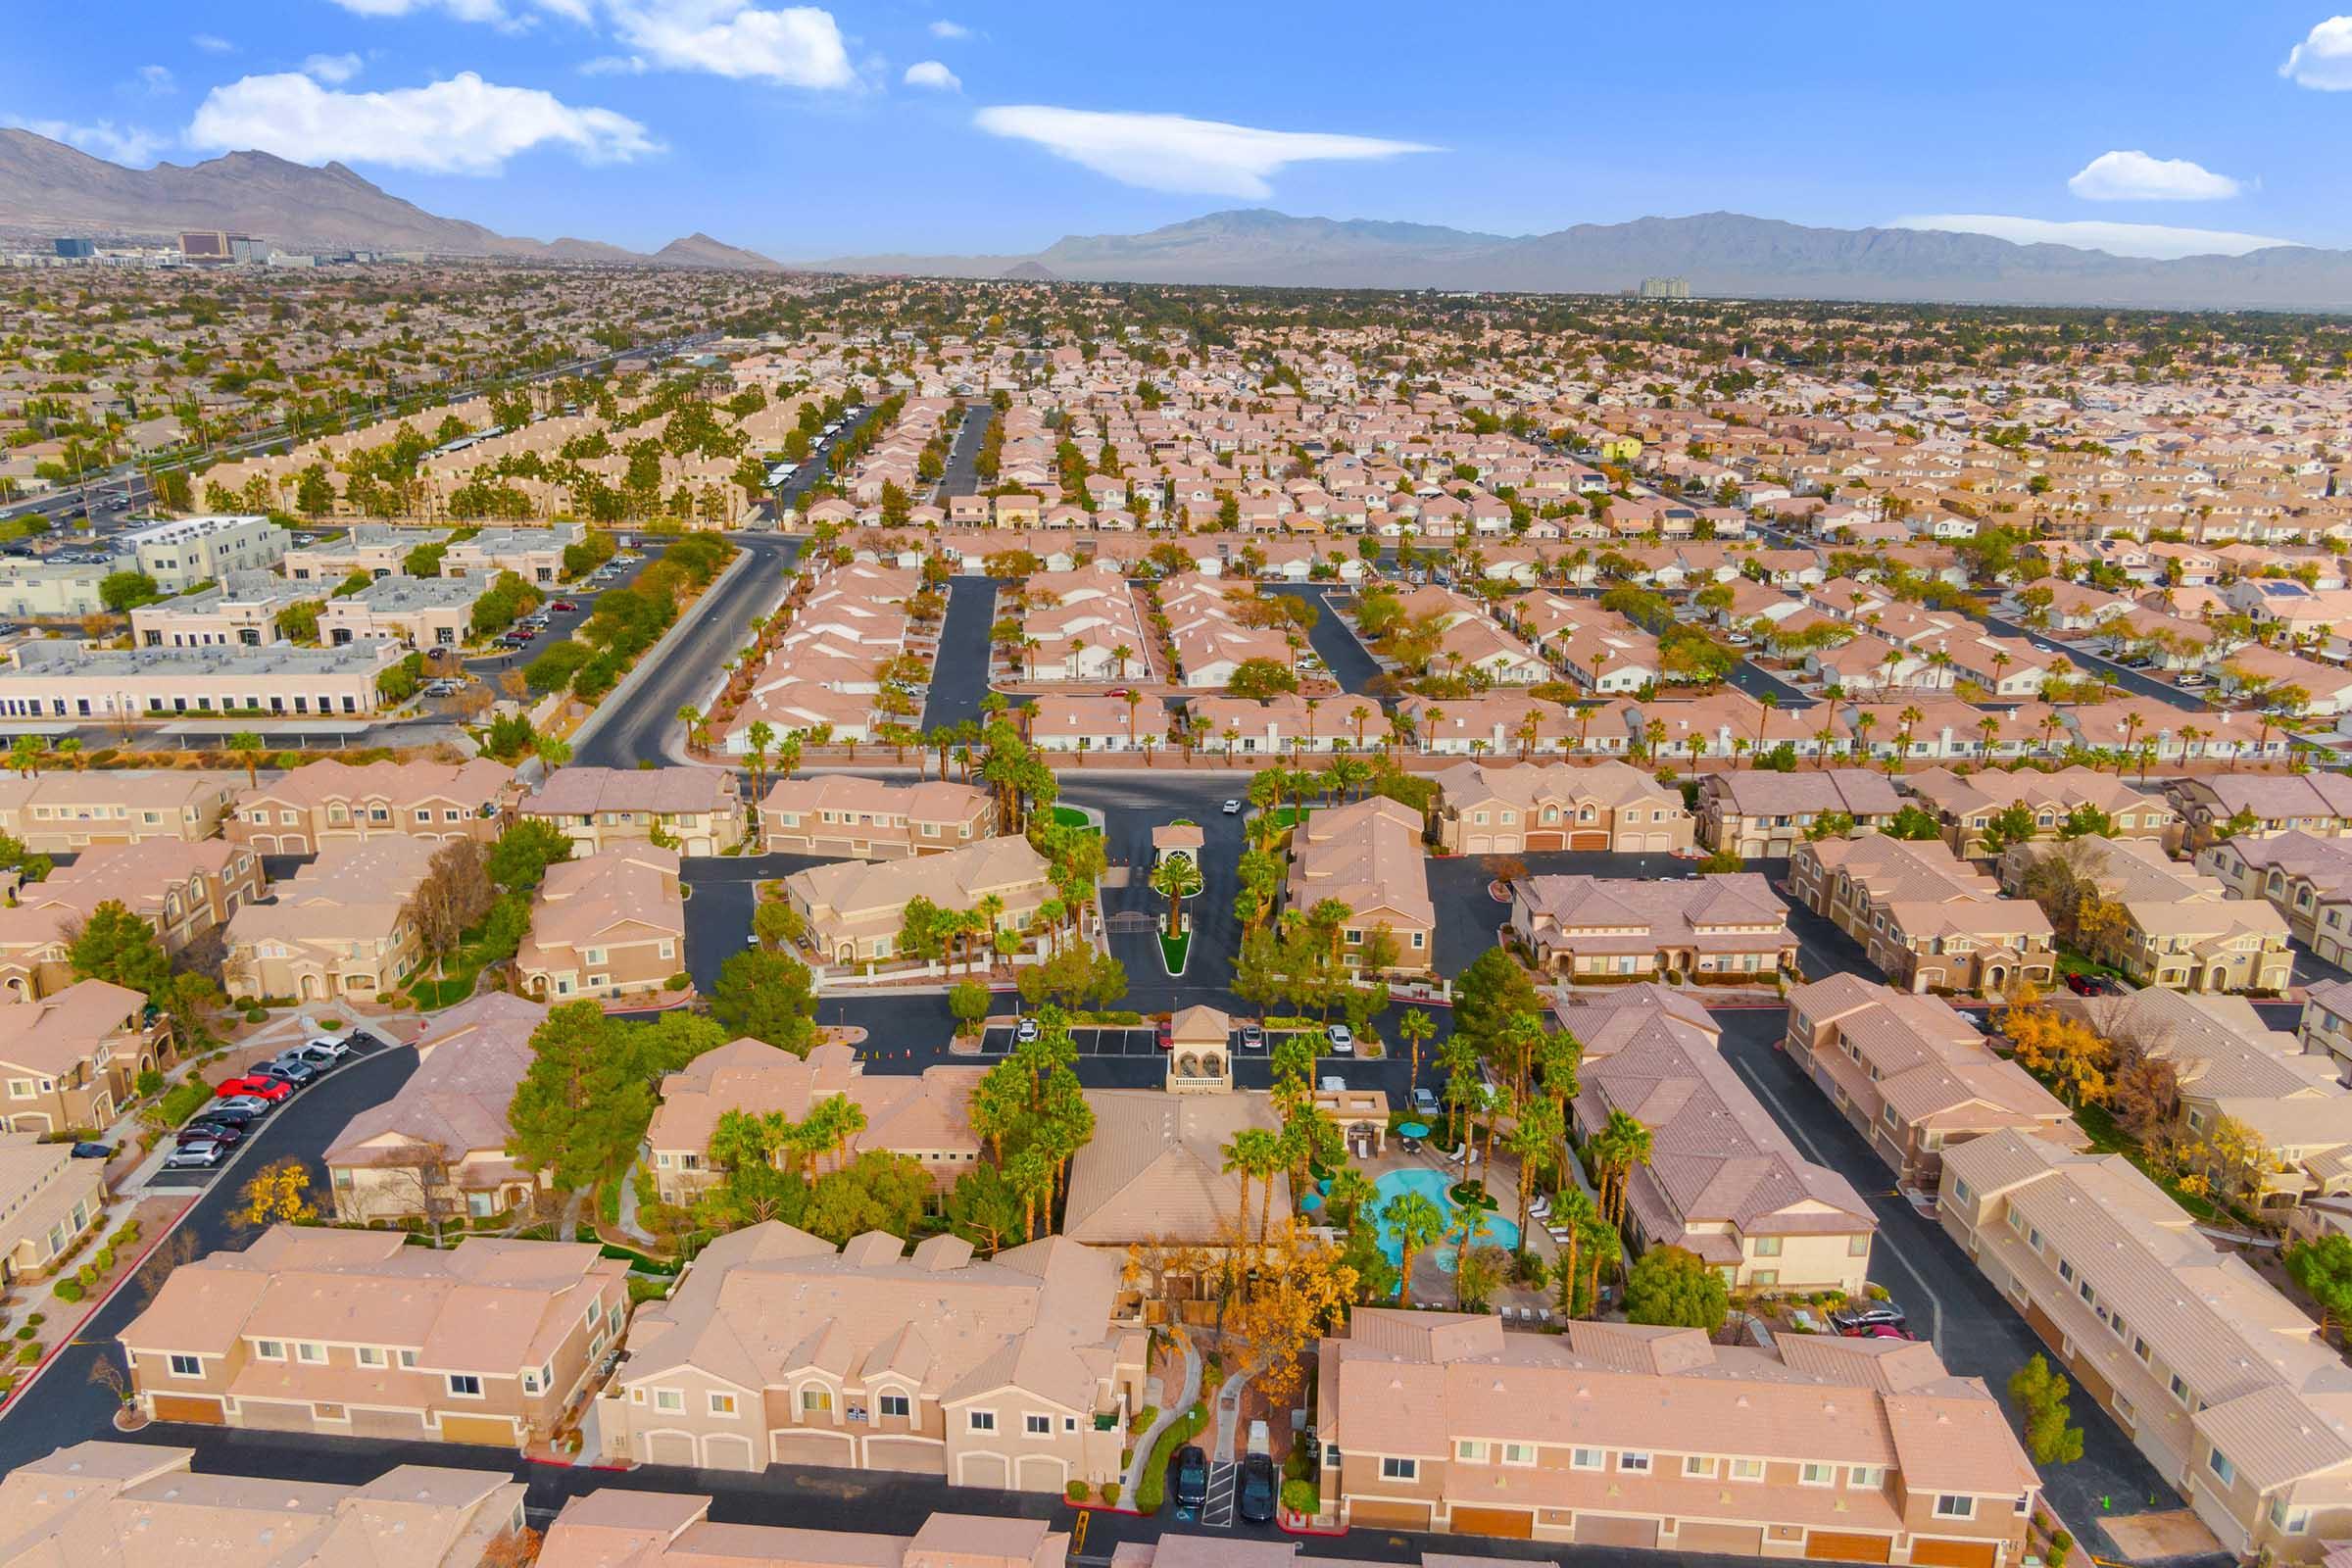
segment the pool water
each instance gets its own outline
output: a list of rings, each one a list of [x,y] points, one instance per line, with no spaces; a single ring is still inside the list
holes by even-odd
[[[1401,1264],[1402,1245],[1386,1221],[1384,1211],[1388,1200],[1399,1193],[1415,1192],[1432,1200],[1446,1215],[1449,1226],[1457,1223],[1457,1208],[1447,1194],[1454,1182],[1444,1173],[1433,1169],[1404,1169],[1386,1172],[1376,1180],[1375,1217],[1380,1220],[1380,1248],[1392,1265]],[[1521,1244],[1521,1232],[1514,1220],[1488,1210],[1475,1243],[1493,1245],[1514,1252]],[[1456,1248],[1449,1244],[1431,1250],[1440,1269],[1450,1274],[1456,1267]]]

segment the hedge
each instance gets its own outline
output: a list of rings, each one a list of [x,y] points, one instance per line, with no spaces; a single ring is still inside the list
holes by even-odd
[[[83,1288],[74,1277],[56,1280],[52,1286],[52,1295],[58,1299],[71,1303],[75,1303],[81,1300],[85,1293]]]
[[[1145,1514],[1156,1513],[1164,1501],[1166,1469],[1177,1448],[1199,1434],[1207,1423],[1206,1404],[1197,1401],[1184,1415],[1166,1429],[1155,1444],[1148,1460],[1135,1498],[1136,1509]]]

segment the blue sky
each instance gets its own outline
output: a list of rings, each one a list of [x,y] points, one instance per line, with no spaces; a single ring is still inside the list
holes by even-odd
[[[2132,225],[2046,232],[2147,254],[2226,247],[2153,227],[2352,247],[2352,18],[2330,14],[2348,0],[2016,4],[1686,3],[1654,12],[1580,4],[1065,3],[1061,0],[846,0],[824,6],[751,0],[36,0],[16,9],[0,73],[0,118],[131,164],[256,146],[309,163],[339,159],[426,209],[547,239],[564,233],[649,247],[697,228],[790,259],[871,251],[1023,251],[1069,233],[1128,232],[1229,206],[1436,222],[1509,233],[1721,209],[1839,227],[1926,218],[2021,237],[2036,222]]]

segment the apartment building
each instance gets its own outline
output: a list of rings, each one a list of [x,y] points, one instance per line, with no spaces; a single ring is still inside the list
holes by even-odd
[[[2016,1131],[2002,1131],[1948,1151],[1937,1214],[1945,1230],[2034,1329],[2082,1390],[2105,1409],[2232,1556],[2312,1563],[2347,1531],[2345,1499],[2352,1487],[2352,1396],[2339,1355],[2322,1341],[2318,1325],[2239,1259],[2201,1236],[2190,1217],[2121,1155],[2072,1152]]]
[[[442,560],[442,577],[492,580],[502,571],[512,571],[528,583],[551,584],[562,577],[564,550],[585,538],[585,526],[577,522],[557,522],[543,526],[494,526],[481,528],[472,538],[452,542]]]
[[[2340,773],[2314,770],[2309,773],[2278,775],[2222,774],[2177,779],[2165,785],[2165,794],[2180,815],[2188,844],[2204,848],[2226,838],[2266,838],[2292,832],[2328,839],[2352,837],[2352,779]]]
[[[101,564],[33,560],[0,557],[0,612],[12,617],[74,617],[109,612],[101,590],[105,578],[125,564],[118,557]]]
[[[276,886],[272,901],[240,908],[227,924],[223,986],[232,997],[282,997],[308,1001],[387,993],[408,978],[424,956],[412,906],[414,896],[439,847],[434,841],[398,835],[322,847],[316,859]]]
[[[465,837],[491,843],[513,823],[524,790],[511,766],[483,757],[457,763],[381,761],[356,766],[331,759],[309,761],[238,794],[222,827],[229,840],[267,855],[310,855],[331,844],[361,842],[389,835],[405,835],[439,843]]]
[[[2014,1062],[1991,1052],[1981,1029],[1939,997],[1910,995],[1841,971],[1790,991],[1785,1050],[1867,1141],[1905,1188],[1932,1192],[1940,1181],[1943,1149],[2003,1129],[2019,1129],[2070,1149],[2088,1145],[2068,1107]]]
[[[13,905],[0,910],[0,994],[22,999],[45,994],[72,979],[68,955],[74,933],[104,904],[115,903],[148,921],[167,956],[175,957],[192,943],[224,925],[237,909],[262,898],[266,878],[257,854],[220,839],[191,844],[169,838],[85,849],[71,865],[58,867],[42,882],[17,888]]]
[[[100,980],[80,980],[41,999],[0,1004],[0,1129],[44,1134],[105,1128],[133,1098],[139,1073],[169,1066],[175,1059],[168,1022],[146,1018],[146,994]]]
[[[645,844],[620,845],[549,867],[534,900],[530,932],[515,955],[514,970],[520,990],[542,1001],[557,1002],[578,997],[609,999],[660,990],[684,968],[685,919],[678,852]]]
[[[1799,844],[1792,853],[1788,882],[1792,897],[1865,946],[1870,959],[1897,985],[1910,991],[1996,993],[2021,976],[2046,989],[2055,971],[2054,931],[2046,914],[2031,902],[2003,898],[1994,879],[1978,873],[1940,841],[1901,841],[1878,835]]]
[[[2154,840],[2087,837],[2065,843],[2016,845],[2005,851],[1998,864],[2003,891],[2022,898],[2034,866],[2054,858],[2066,864],[2075,888],[2088,887],[2123,910],[2123,927],[2105,939],[2099,955],[2116,962],[2134,983],[2199,992],[2285,992],[2293,963],[2287,915],[2260,899],[2227,895],[2222,880],[2170,858]]]
[[[2352,1085],[2352,981],[2321,981],[2308,988],[2306,1004],[2300,1022],[2299,1037],[2306,1052],[2329,1060],[2345,1084]]]
[[[238,775],[193,771],[112,769],[83,771],[66,770],[0,776],[0,830],[39,854],[77,853],[92,846],[164,838],[194,842],[217,836],[235,797]]]
[[[610,1488],[570,1498],[549,1528],[537,1560],[545,1568],[610,1568],[624,1561],[640,1568],[705,1568],[723,1559],[734,1568],[1066,1568],[1071,1537],[1041,1520],[937,1512],[925,1516],[909,1536],[710,1521],[708,1496]],[[1292,1555],[1287,1544],[1281,1547],[1286,1564]]]
[[[816,866],[791,875],[783,882],[788,900],[806,921],[808,945],[821,962],[847,964],[891,958],[896,953],[906,906],[919,896],[941,908],[970,913],[994,897],[997,928],[1017,931],[1029,926],[1046,901],[1056,897],[1048,861],[1021,835],[984,839],[967,846],[895,864],[849,861]]]
[[[682,855],[705,857],[721,854],[743,843],[746,831],[740,782],[732,769],[695,767],[637,769],[574,766],[561,769],[518,804],[520,815],[548,820],[571,838],[578,852],[593,852],[629,844],[669,840]]]
[[[69,1251],[102,1223],[106,1200],[105,1162],[74,1158],[70,1143],[42,1141],[42,1132],[30,1130],[0,1132],[0,1290],[41,1279]]]
[[[889,859],[942,853],[993,836],[999,827],[995,792],[945,780],[899,784],[828,773],[806,778],[779,778],[759,805],[761,845],[766,853],[791,853]]]
[[[516,1446],[551,1434],[590,1390],[600,1357],[620,1338],[629,1307],[626,1261],[605,1258],[595,1244],[472,1237],[446,1250],[408,1247],[405,1233],[277,1226],[266,1230],[242,1251],[220,1250],[176,1268],[121,1337],[138,1408],[159,1421],[328,1435]]]
[[[1652,1157],[1628,1176],[1626,1219],[1637,1249],[1673,1245],[1696,1254],[1734,1289],[1797,1293],[1830,1290],[1861,1293],[1877,1220],[1866,1202],[1840,1175],[1802,1156],[1718,1051],[1720,1028],[1701,1004],[1687,995],[1645,982],[1561,1005],[1558,1015],[1586,1047],[1573,1117],[1581,1139],[1605,1125],[1612,1110],[1626,1110],[1652,1130]]]
[[[531,1038],[550,1010],[546,1004],[492,990],[435,1015],[416,1045],[416,1067],[390,1100],[357,1112],[323,1152],[334,1217],[349,1224],[410,1219],[485,1219],[526,1206],[545,1190],[540,1174],[517,1166],[509,1153],[509,1105],[532,1059]]]
[[[2273,1029],[2245,999],[2231,997],[2194,996],[2148,988],[2126,996],[2068,1000],[2101,1037],[2169,1060],[2176,1070],[2180,1118],[2191,1133],[2208,1134],[2225,1117],[2249,1130],[2271,1153],[2270,1168],[2262,1173],[2260,1203],[2265,1207],[2287,1208],[2307,1200],[2352,1196],[2352,1098],[2328,1057],[2308,1054],[2297,1034]]]
[[[1689,851],[1694,826],[1678,790],[1659,785],[1654,775],[1618,761],[1606,760],[1590,764],[1462,765],[1433,775],[1442,795],[1434,819],[1439,842],[1449,853],[1509,855],[1563,850],[1637,852]]]
[[[266,571],[286,555],[289,533],[263,514],[229,514],[191,517],[157,523],[123,533],[115,541],[118,549],[135,558],[137,569],[153,579],[164,593],[176,594],[205,581],[221,581],[233,572]]]
[[[376,678],[403,656],[382,642],[315,650],[289,645],[103,649],[55,638],[19,643],[0,664],[0,716],[127,721],[176,719],[188,714],[274,717],[372,715],[380,706]]]
[[[379,580],[404,573],[407,557],[420,546],[445,543],[453,534],[450,529],[395,527],[386,523],[361,522],[353,524],[344,536],[286,553],[280,565],[288,580],[318,585],[320,592],[334,587],[360,571]]]
[[[1787,922],[1786,906],[1760,873],[1728,873],[1675,881],[1609,880],[1583,875],[1536,875],[1512,881],[1509,932],[1527,945],[1540,966],[1564,978],[1690,976],[1694,980],[1730,982],[1741,978],[1768,983],[1781,974],[1797,973],[1797,943]]]
[[[1422,815],[1400,802],[1373,796],[1350,806],[1314,810],[1295,831],[1283,907],[1303,912],[1330,899],[1348,909],[1342,932],[1344,956],[1352,966],[1361,962],[1364,944],[1384,927],[1393,939],[1396,956],[1390,969],[1406,974],[1429,970],[1434,954],[1436,920],[1420,843]]]
[[[1126,752],[1171,749],[1171,710],[1163,698],[1136,693],[1136,702],[1114,697],[1073,696],[1047,693],[1028,706],[1030,743],[1038,750],[1054,752]]]
[[[16,1467],[0,1480],[0,1512],[12,1529],[8,1568],[24,1568],[64,1557],[84,1565],[122,1565],[168,1551],[180,1563],[267,1561],[274,1568],[327,1568],[356,1561],[380,1562],[388,1568],[474,1568],[525,1531],[524,1484],[495,1470],[398,1465],[362,1484],[293,1481],[194,1471],[194,1447],[94,1440],[64,1447]]]
[[[943,1192],[979,1160],[981,1144],[970,1122],[970,1097],[985,1069],[976,1066],[937,1065],[918,1075],[867,1076],[855,1049],[833,1041],[818,1045],[804,1057],[747,1037],[709,1052],[661,1081],[660,1101],[645,1138],[662,1201],[684,1205],[724,1174],[710,1157],[710,1145],[721,1115],[732,1108],[801,1123],[823,1102],[844,1097],[858,1105],[865,1120],[841,1152],[845,1160],[870,1150],[913,1157]]]
[[[2197,853],[2196,867],[2220,881],[2233,899],[2266,902],[2283,918],[2290,933],[2310,946],[2322,960],[2341,964],[2352,955],[2352,841],[2295,829],[2270,835],[2248,835],[2206,846]]]
[[[474,605],[491,586],[490,578],[417,578],[396,575],[383,578],[352,595],[327,600],[318,617],[319,640],[332,647],[367,641],[383,641],[406,650],[458,649],[466,644],[471,631]]]
[[[2021,804],[2034,815],[2037,838],[2053,838],[2079,808],[2089,807],[2107,814],[2115,839],[2146,838],[2168,849],[2179,834],[2179,814],[2164,798],[2130,787],[2119,778],[2077,765],[2054,771],[1982,769],[1964,777],[1939,766],[1903,778],[1902,787],[1936,814],[1945,844],[1963,858],[1988,855],[1982,836],[1992,816]]]
[[[774,1462],[924,1473],[960,1485],[1057,1494],[1070,1483],[1120,1480],[1128,1420],[1142,1402],[1146,1330],[1113,1318],[1120,1260],[1056,1236],[977,1259],[969,1243],[952,1235],[930,1236],[908,1252],[901,1238],[870,1231],[841,1248],[774,1221],[718,1237],[694,1260],[668,1300],[642,1308],[627,1338],[627,1357],[597,1407],[610,1459],[753,1472]]]
[[[285,641],[276,624],[277,615],[299,603],[319,598],[318,592],[266,571],[240,572],[199,592],[134,608],[129,616],[134,641],[140,646],[262,646]]]
[[[1131,1246],[1158,1244],[1216,1252],[1230,1246],[1244,1211],[1244,1184],[1227,1162],[1224,1149],[1245,1129],[1278,1132],[1283,1124],[1266,1092],[1233,1089],[1229,1054],[1215,1082],[1186,1081],[1183,1093],[1156,1089],[1089,1089],[1085,1097],[1096,1117],[1095,1136],[1072,1157],[1062,1235],[1118,1255]],[[1287,1170],[1250,1187],[1248,1200],[1278,1214],[1291,1212],[1292,1191]],[[1171,1281],[1171,1293],[1183,1294],[1189,1283]]]
[[[1350,1528],[1528,1538],[1625,1550],[2010,1568],[2022,1561],[2040,1481],[1984,1383],[1950,1374],[1930,1344],[1783,1334],[1772,1350],[1714,1345],[1695,1330],[1577,1320],[1561,1336],[1507,1333],[1494,1316],[1356,1308],[1344,1335],[1320,1341],[1315,1418],[1321,1494]]]
[[[1745,858],[1788,858],[1814,824],[1834,815],[1849,816],[1858,829],[1884,829],[1905,804],[1886,776],[1859,767],[1785,773],[1755,767],[1700,775],[1696,841],[1709,850],[1734,852]]]

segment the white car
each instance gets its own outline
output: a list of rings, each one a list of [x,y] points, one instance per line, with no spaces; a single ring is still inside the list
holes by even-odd
[[[1345,1024],[1333,1024],[1326,1027],[1325,1033],[1332,1054],[1352,1055],[1354,1041],[1351,1028]]]
[[[221,1144],[209,1140],[195,1140],[177,1147],[165,1156],[163,1169],[202,1168],[209,1169],[220,1164],[226,1153]]]
[[[1015,1042],[1024,1044],[1036,1041],[1040,1036],[1040,1026],[1036,1019],[1024,1017],[1017,1022],[1015,1029]]]
[[[1237,799],[1228,799],[1223,803],[1222,809],[1223,814],[1239,814],[1242,809],[1242,802]]]

